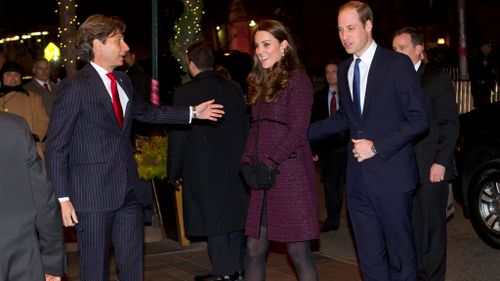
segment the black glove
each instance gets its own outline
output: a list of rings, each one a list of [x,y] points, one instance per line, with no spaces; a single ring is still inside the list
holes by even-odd
[[[241,165],[240,171],[242,175],[245,182],[248,186],[249,187],[253,189],[259,189],[257,183],[255,171],[255,167],[247,163],[245,163]]]
[[[257,185],[260,189],[264,190],[268,190],[274,186],[276,182],[276,175],[279,174],[278,170],[274,169],[272,171],[269,167],[262,163],[259,163],[256,167],[255,173],[256,175]]]
[[[180,190],[177,185],[177,178],[175,177],[169,177],[167,180],[167,187],[175,191],[179,191]]]

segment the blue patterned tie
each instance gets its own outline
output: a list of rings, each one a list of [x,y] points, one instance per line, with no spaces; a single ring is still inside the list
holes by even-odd
[[[353,99],[355,106],[356,111],[359,117],[361,117],[361,112],[362,112],[361,108],[360,91],[360,77],[359,64],[361,60],[362,59],[357,58],[355,62],[353,80]]]

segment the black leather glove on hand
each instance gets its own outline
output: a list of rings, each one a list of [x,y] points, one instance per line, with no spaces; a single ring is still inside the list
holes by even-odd
[[[245,182],[248,186],[249,187],[253,189],[259,189],[256,178],[255,169],[253,166],[247,163],[245,163],[241,165],[240,171],[242,175]]]
[[[276,176],[279,172],[275,169],[271,170],[269,167],[262,163],[261,163],[256,166],[256,178],[258,187],[263,190],[267,190],[271,188],[275,185],[276,181]]]
[[[178,191],[180,190],[177,185],[177,182],[176,177],[169,177],[167,180],[167,187],[171,188],[173,190]]]

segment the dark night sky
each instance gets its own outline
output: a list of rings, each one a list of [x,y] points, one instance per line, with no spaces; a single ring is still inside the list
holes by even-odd
[[[306,64],[317,65],[318,61],[335,56],[343,52],[336,32],[336,15],[338,7],[346,1],[329,0],[288,1],[284,0],[242,0],[246,7],[249,18],[277,18],[289,25],[306,57]],[[458,26],[448,24],[456,22],[456,0],[432,0],[432,7],[428,6],[431,0],[368,0],[375,14],[374,38],[382,45],[389,47],[392,32],[403,25],[424,26],[432,33],[447,33],[457,37]],[[134,1],[130,0],[76,0],[78,4],[77,13],[79,20],[83,21],[87,16],[96,13],[121,16],[127,24],[126,39],[133,49],[141,49],[148,54],[151,38],[151,0]],[[58,26],[58,15],[53,12],[57,7],[57,0],[0,0],[0,38],[14,32],[32,31],[37,26]],[[497,46],[500,36],[497,26],[497,16],[500,6],[499,1],[491,0],[466,0],[468,6],[467,13],[467,29],[470,48],[475,47],[475,42],[481,37],[489,36]],[[160,43],[166,48],[173,21],[180,10],[180,0],[159,0],[160,8],[159,14],[160,20]],[[230,0],[204,0],[206,16],[203,21],[204,28],[221,24],[227,20]],[[317,53],[317,58],[311,57],[312,52]]]

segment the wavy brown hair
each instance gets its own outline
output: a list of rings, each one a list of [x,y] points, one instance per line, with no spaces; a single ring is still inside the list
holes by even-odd
[[[103,43],[106,43],[106,39],[112,36],[116,33],[124,33],[126,29],[125,23],[119,18],[115,16],[108,17],[100,14],[96,14],[88,17],[83,24],[79,27],[77,35],[77,46],[83,59],[87,61],[94,61],[93,42],[95,39],[99,40]]]
[[[288,29],[280,22],[275,20],[264,20],[257,27],[253,35],[253,40],[257,31],[265,31],[269,33],[281,43],[284,39],[289,43],[284,53],[284,56],[269,69],[263,69],[255,50],[253,58],[253,67],[247,78],[248,85],[248,100],[249,104],[255,104],[256,101],[260,100],[267,103],[273,102],[277,100],[292,74],[298,71],[303,71],[304,67],[298,58],[296,47]]]

